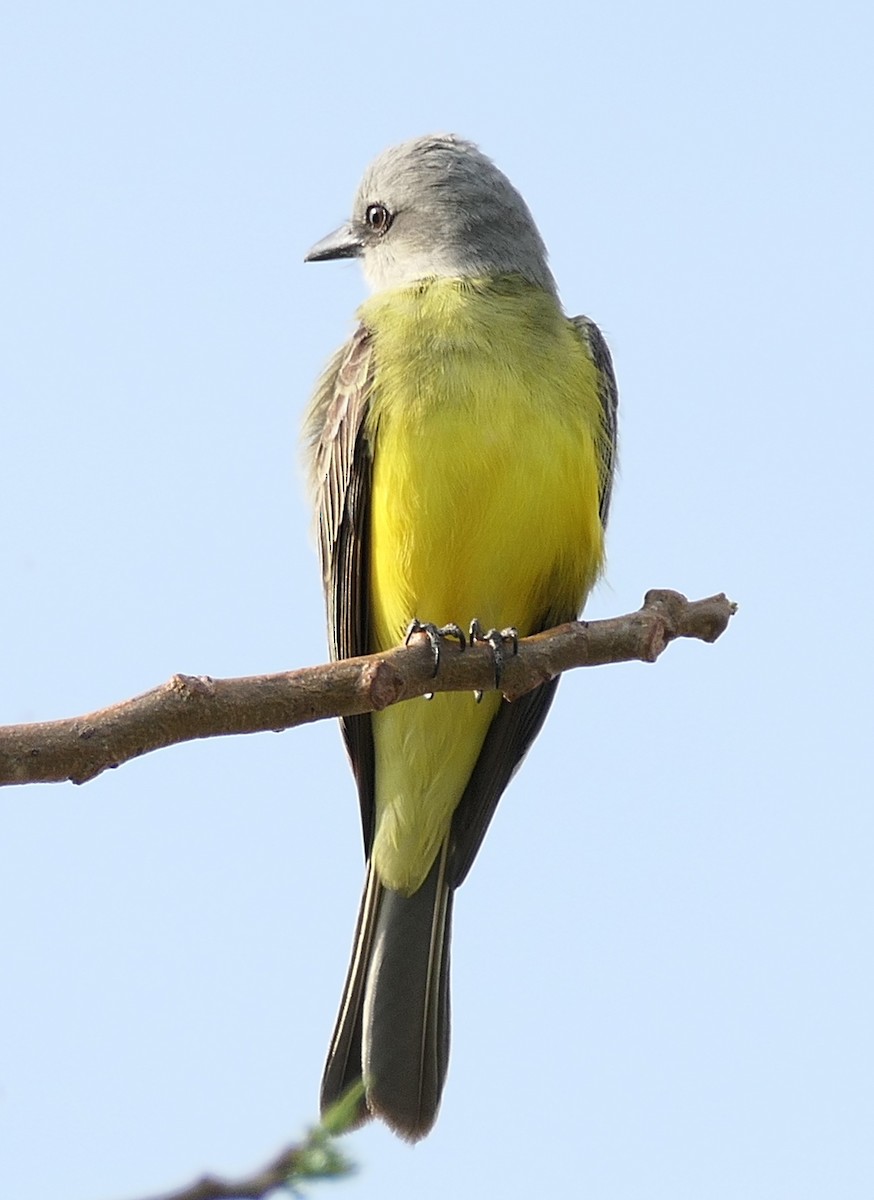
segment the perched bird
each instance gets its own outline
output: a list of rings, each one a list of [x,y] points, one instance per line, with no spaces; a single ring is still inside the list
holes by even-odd
[[[305,432],[315,504],[332,655],[341,658],[386,650],[402,641],[415,618],[436,627],[492,629],[491,644],[501,653],[500,630],[525,636],[576,617],[602,568],[604,532],[614,468],[617,393],[609,352],[597,327],[588,318],[564,316],[541,237],[523,199],[500,170],[472,142],[434,134],[383,151],[364,173],[349,222],[311,248],[307,262],[358,257],[373,293],[357,311],[357,329],[329,363],[311,401]],[[449,951],[453,895],[472,864],[499,799],[544,721],[556,689],[557,678],[509,704],[498,690],[484,694],[440,694],[343,720],[343,730],[358,788],[366,858],[366,875],[351,962],[322,1084],[323,1110],[363,1078],[359,1120],[375,1115],[411,1142],[429,1133],[438,1112],[449,1054]]]

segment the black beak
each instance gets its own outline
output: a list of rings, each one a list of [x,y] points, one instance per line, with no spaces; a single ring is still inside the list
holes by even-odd
[[[346,223],[342,226],[315,244],[305,256],[304,262],[315,262],[357,257],[361,254],[363,247],[361,239],[354,231],[350,223]]]

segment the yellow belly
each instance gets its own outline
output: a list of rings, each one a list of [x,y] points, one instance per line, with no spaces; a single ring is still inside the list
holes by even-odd
[[[597,445],[600,416],[595,369],[552,298],[531,288],[507,295],[444,281],[423,292],[375,298],[361,313],[374,332],[375,382],[369,426],[374,448],[371,506],[371,600],[376,650],[398,644],[411,618],[466,626],[476,617],[485,628],[514,625],[523,637],[550,619],[566,619],[578,612],[603,563]],[[476,705],[473,695],[444,694],[395,706],[373,717],[376,770],[376,829],[373,856],[380,879],[395,889],[411,893],[421,884],[440,847],[501,699],[495,692]]]

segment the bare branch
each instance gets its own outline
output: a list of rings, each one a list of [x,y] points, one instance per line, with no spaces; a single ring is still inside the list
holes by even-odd
[[[298,1147],[291,1147],[284,1150],[266,1167],[248,1176],[236,1180],[222,1179],[207,1174],[196,1182],[177,1191],[165,1194],[155,1200],[260,1200],[279,1188],[284,1188],[296,1174],[301,1151]]]
[[[208,1175],[177,1191],[164,1194],[154,1200],[263,1200],[271,1193],[281,1188],[299,1196],[298,1185],[305,1182],[336,1179],[351,1175],[356,1168],[339,1147],[337,1139],[355,1125],[364,1085],[360,1082],[352,1087],[323,1115],[319,1125],[311,1129],[302,1141],[283,1150],[267,1166],[237,1180],[222,1179]]]
[[[280,731],[317,720],[377,710],[429,692],[487,690],[495,688],[491,650],[478,644],[463,652],[451,642],[442,647],[439,675],[434,678],[430,648],[420,635],[409,645],[389,652],[276,674],[222,680],[178,674],[145,694],[81,717],[0,728],[0,785],[40,782],[87,782],[105,770],[163,747],[201,738],[266,731]],[[683,637],[712,642],[725,630],[737,607],[722,594],[694,602],[671,590],[648,591],[640,611],[607,620],[572,622],[520,641],[518,654],[507,660],[501,688],[510,701],[567,669],[630,661],[653,662],[673,639]]]
[[[285,1148],[268,1166],[235,1180],[206,1175],[177,1191],[163,1194],[153,1200],[262,1200],[279,1189],[286,1189],[296,1195],[299,1183],[323,1180],[333,1180],[350,1175],[356,1169],[337,1148],[334,1138],[322,1127],[318,1127],[299,1145]]]

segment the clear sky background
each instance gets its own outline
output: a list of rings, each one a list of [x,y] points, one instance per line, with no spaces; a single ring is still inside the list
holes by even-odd
[[[647,588],[667,585],[697,598],[724,589],[742,608],[718,645],[678,644],[655,666],[614,666],[567,676],[545,731],[504,800],[455,912],[452,1067],[436,1132],[413,1150],[376,1125],[346,1141],[361,1172],[335,1191],[354,1200],[583,1196],[595,1200],[797,1200],[874,1195],[874,1047],[871,553],[872,16],[868,3],[562,4],[154,3],[7,4],[0,39],[0,408],[3,577],[0,599],[0,720],[8,723],[76,715],[148,689],[176,671],[227,677],[317,663],[325,658],[322,602],[297,444],[301,412],[322,363],[348,332],[365,288],[355,264],[303,265],[305,250],[346,216],[361,169],[389,142],[446,129],[476,139],[524,192],[545,237],[567,309],[597,319],[613,349],[622,398],[621,467],[610,533],[610,571],[587,611],[601,617],[637,608]],[[357,803],[336,727],[328,723],[287,733],[196,743],[149,756],[87,784],[6,789],[0,796],[0,1193],[16,1200],[136,1200],[212,1171],[236,1173],[258,1166],[315,1119],[320,1071],[346,968],[362,873]]]

